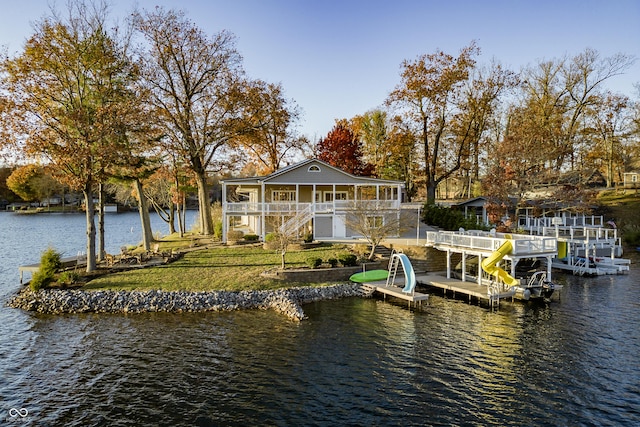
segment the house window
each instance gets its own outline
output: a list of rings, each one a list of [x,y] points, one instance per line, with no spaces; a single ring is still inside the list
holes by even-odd
[[[295,202],[296,200],[296,195],[295,190],[273,190],[272,193],[272,201],[275,202]]]
[[[341,201],[348,200],[348,193],[345,191],[339,191],[335,192],[327,191],[328,192],[324,192],[324,201],[326,202]],[[334,193],[335,195],[335,200],[334,197]]]
[[[308,172],[321,172],[321,171],[320,167],[316,165],[313,165],[308,168]]]
[[[638,175],[637,174],[633,174],[632,176],[631,174],[631,181],[635,183],[636,182],[637,182]]]
[[[369,228],[378,228],[382,227],[384,223],[383,218],[382,216],[368,216],[366,220],[367,220],[367,224]]]

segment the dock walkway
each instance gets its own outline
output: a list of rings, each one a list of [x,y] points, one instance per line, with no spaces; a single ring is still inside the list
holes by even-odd
[[[456,293],[468,296],[470,303],[472,297],[476,298],[480,301],[486,302],[490,305],[499,304],[500,299],[510,298],[514,296],[514,292],[490,293],[487,285],[470,282],[452,278],[448,278],[442,275],[434,274],[420,275],[416,277],[417,282],[422,285],[443,289],[444,294],[448,291],[452,292],[455,298]]]
[[[376,292],[382,293],[384,297],[389,296],[407,301],[410,309],[412,304],[416,307],[423,304],[421,303],[428,300],[429,295],[417,292],[407,293],[402,290],[403,288],[395,285],[387,286],[386,281],[381,281],[377,282],[362,283],[363,288],[370,291],[371,293]]]
[[[86,266],[86,257],[87,256],[83,255],[61,258],[61,266],[63,269],[70,268],[76,266]],[[23,265],[18,267],[19,270],[20,284],[23,284],[23,276],[24,272],[29,272],[34,273],[38,271],[40,267],[40,262],[35,264]]]

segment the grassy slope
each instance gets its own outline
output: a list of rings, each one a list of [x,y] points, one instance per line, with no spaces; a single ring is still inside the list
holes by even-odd
[[[607,190],[599,193],[597,200],[601,207],[602,214],[607,219],[613,219],[620,229],[635,228],[640,227],[640,192],[630,191],[622,192],[618,192],[614,190]]]
[[[280,266],[280,254],[257,247],[247,247],[239,246],[199,250],[187,253],[183,258],[173,263],[157,267],[116,273],[100,277],[89,282],[83,289],[92,290],[102,289],[131,290],[161,289],[171,291],[183,290],[192,291],[221,290],[247,290],[274,289],[302,285],[285,281],[260,277],[261,272]],[[322,258],[325,262],[329,258],[338,258],[339,254],[346,252],[343,246],[324,246],[319,248],[287,252],[286,257],[287,267],[300,267],[306,265],[306,260],[311,257]]]

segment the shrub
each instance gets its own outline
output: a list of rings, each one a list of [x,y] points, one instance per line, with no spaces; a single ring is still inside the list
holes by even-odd
[[[630,246],[640,246],[640,229],[632,229],[624,232],[622,237],[624,242]]]
[[[308,233],[304,235],[303,238],[304,243],[309,243],[313,242],[313,235],[312,233]]]
[[[327,261],[329,265],[333,268],[335,268],[338,264],[338,260],[335,258],[329,258]]]
[[[61,268],[61,255],[52,248],[49,248],[44,251],[41,257],[40,264],[38,271],[34,273],[30,285],[31,289],[36,292],[50,284],[54,280],[56,271]]]
[[[58,282],[65,285],[71,285],[79,281],[80,276],[77,272],[73,271],[65,271],[60,274],[58,278]]]
[[[320,258],[315,257],[311,257],[307,259],[306,262],[309,267],[313,269],[318,268],[322,263],[322,259]]]
[[[355,266],[357,263],[357,256],[353,254],[344,254],[339,257],[339,261],[344,267]]]
[[[259,236],[255,234],[248,234],[244,236],[244,240],[251,242],[257,241],[259,240]]]
[[[243,239],[244,235],[245,234],[241,231],[237,230],[232,230],[227,233],[227,240],[234,241],[238,241]]]
[[[422,219],[426,224],[436,226],[449,231],[456,231],[461,228],[468,229],[487,229],[487,227],[481,224],[477,224],[475,218],[466,218],[462,212],[454,209],[433,204],[427,204],[424,208]]]
[[[269,233],[265,235],[265,242],[269,243],[270,242],[274,240],[275,240],[276,236],[274,233]]]
[[[222,221],[216,221],[214,224],[214,238],[218,240],[222,240],[223,234],[223,225]]]

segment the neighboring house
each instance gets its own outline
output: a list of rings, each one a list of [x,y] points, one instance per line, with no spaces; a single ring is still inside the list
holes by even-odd
[[[452,207],[462,211],[466,218],[474,218],[478,224],[489,225],[489,220],[486,208],[486,204],[487,200],[485,197],[476,197],[471,199],[452,205]]]
[[[627,172],[623,174],[624,184],[624,188],[627,189],[636,189],[640,188],[640,172],[636,171],[637,172]]]
[[[230,179],[222,181],[223,239],[226,243],[228,230],[237,230],[256,234],[264,240],[265,235],[279,228],[297,231],[300,235],[311,233],[316,240],[328,240],[360,237],[348,226],[347,216],[360,206],[375,206],[375,210],[371,217],[372,224],[383,222],[389,214],[399,218],[402,196],[403,182],[355,176],[316,159],[309,159],[261,177]]]

